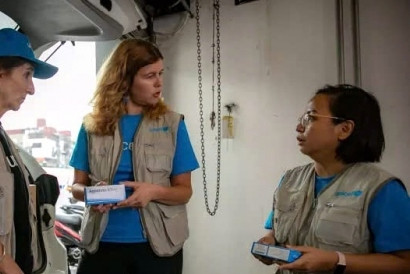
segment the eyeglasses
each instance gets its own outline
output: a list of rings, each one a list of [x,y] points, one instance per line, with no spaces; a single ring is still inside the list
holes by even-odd
[[[306,112],[308,113],[303,114],[298,120],[298,121],[303,127],[307,127],[314,119],[312,118],[319,117],[333,119],[333,120],[346,121],[346,119],[338,117],[323,115],[312,113]]]

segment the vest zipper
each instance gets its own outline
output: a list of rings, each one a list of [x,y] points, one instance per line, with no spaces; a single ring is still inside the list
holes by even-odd
[[[119,154],[117,156],[115,160],[115,163],[114,168],[110,174],[109,177],[109,182],[108,182],[111,186],[113,183],[113,181],[116,173],[118,169],[119,164],[123,149],[121,148]],[[118,126],[120,134],[119,133],[120,138],[120,142],[121,146],[122,146],[123,143],[123,140],[121,134],[121,126],[119,122],[118,121]],[[115,137],[115,132],[114,135]],[[115,145],[115,142],[114,143]]]
[[[318,199],[316,197],[313,201],[312,206],[313,209],[316,209],[318,203]]]
[[[135,156],[136,150],[135,152],[136,146],[136,137],[144,120],[144,116],[142,115],[140,123],[139,123],[137,128],[133,137],[133,144],[134,142],[132,153],[132,158],[133,172],[135,182],[137,180],[135,164],[134,162]],[[145,219],[143,212],[140,208],[138,208],[139,216],[141,222],[143,235],[146,239],[150,240],[150,234],[149,236],[146,228]]]

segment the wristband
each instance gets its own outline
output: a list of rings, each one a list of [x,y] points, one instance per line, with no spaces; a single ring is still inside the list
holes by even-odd
[[[0,256],[0,263],[2,263],[6,255],[6,249],[4,245],[3,246],[3,251],[1,255]]]
[[[338,251],[336,251],[336,252],[338,256],[338,262],[334,271],[334,274],[343,274],[345,272],[346,266],[346,259],[344,254]]]

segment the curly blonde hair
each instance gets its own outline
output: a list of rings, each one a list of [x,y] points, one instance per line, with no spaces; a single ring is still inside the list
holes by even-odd
[[[134,77],[141,68],[145,66],[156,62],[164,58],[158,48],[153,44],[147,41],[139,39],[128,39],[122,41],[103,64],[99,72],[96,88],[91,102],[93,106],[93,111],[84,117],[84,125],[86,130],[91,133],[98,135],[113,135],[118,121],[122,115],[126,114],[126,109],[124,101],[124,97],[130,88]],[[144,115],[151,119],[155,119],[164,114],[169,110],[166,104],[161,100],[154,106],[145,107],[143,111]]]

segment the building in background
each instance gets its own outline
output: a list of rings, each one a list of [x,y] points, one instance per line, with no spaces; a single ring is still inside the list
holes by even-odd
[[[60,167],[64,168],[68,166],[74,144],[71,138],[71,131],[66,130],[58,131],[52,127],[47,127],[46,119],[37,119],[37,126],[33,128],[29,128],[9,130],[7,132],[14,143],[23,148],[34,157],[41,166],[46,167]]]

